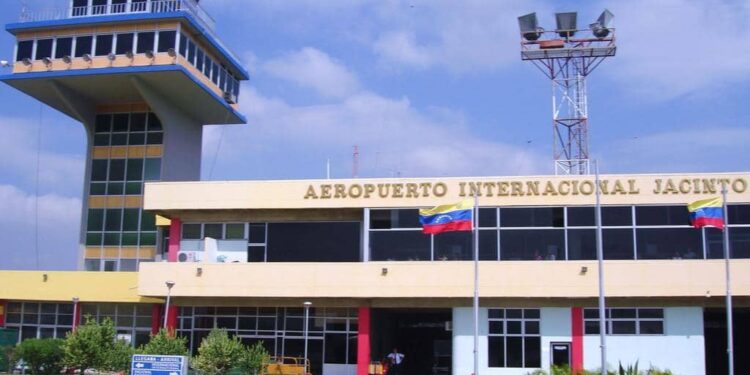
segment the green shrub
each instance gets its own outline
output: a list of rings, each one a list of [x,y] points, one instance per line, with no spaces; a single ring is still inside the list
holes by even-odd
[[[87,316],[84,324],[79,326],[76,330],[68,334],[63,345],[64,353],[64,363],[70,367],[84,370],[92,368],[101,371],[124,371],[129,369],[131,357],[134,351],[129,343],[116,339],[116,331],[111,320],[107,317],[100,323]]]
[[[172,355],[189,356],[189,351],[187,345],[187,338],[175,335],[170,335],[168,331],[162,328],[157,334],[151,336],[149,342],[139,348],[138,352],[142,354],[159,355]]]
[[[6,360],[5,364],[7,365],[7,369],[2,369],[8,372],[8,373],[12,373],[14,367],[18,360],[18,355],[17,346],[9,346],[2,347],[2,351],[4,356]]]
[[[17,352],[17,356],[23,359],[28,366],[31,374],[58,374],[62,369],[63,351],[62,346],[64,340],[44,338],[46,339],[29,339],[25,340],[18,345]]]
[[[198,355],[193,359],[192,364],[195,369],[204,375],[223,375],[229,372],[233,368],[238,366],[245,350],[244,346],[237,337],[230,337],[225,329],[214,329],[202,341],[198,350]]]
[[[264,364],[268,362],[270,356],[268,352],[261,341],[256,343],[244,351],[239,363],[239,367],[246,373],[252,375],[258,375],[262,370]]]

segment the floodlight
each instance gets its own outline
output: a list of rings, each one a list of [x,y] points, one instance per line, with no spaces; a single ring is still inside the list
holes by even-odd
[[[127,58],[132,60],[134,58],[134,54],[132,50],[127,50],[125,54]]]
[[[566,38],[570,37],[574,35],[577,28],[577,12],[565,12],[563,13],[556,13],[556,22],[557,26],[556,30],[561,37]]]
[[[66,55],[62,57],[63,62],[67,64],[71,64],[72,61],[71,56],[67,55]]]
[[[90,63],[92,60],[92,58],[90,54],[86,53],[82,55],[83,60]]]
[[[541,35],[544,30],[540,27],[539,28],[537,18],[535,12],[518,17],[518,21],[520,30],[523,38],[529,41],[534,41],[538,39]]]
[[[174,48],[169,48],[167,51],[167,52],[169,56],[174,58],[175,56],[176,58],[176,52]]]
[[[25,66],[30,66],[32,63],[30,58],[23,58],[22,61]]]
[[[10,65],[9,61],[7,60],[0,60],[0,66],[3,67],[9,67]]]
[[[116,55],[113,53],[109,53],[107,57],[109,59],[107,60],[114,61],[116,59]]]
[[[45,65],[49,67],[52,63],[52,61],[50,57],[44,57],[42,60]]]
[[[590,24],[590,27],[594,36],[598,38],[604,38],[609,35],[611,20],[615,17],[609,10],[605,9],[598,18],[596,22]]]
[[[152,50],[149,50],[145,51],[145,56],[150,59],[153,59],[154,57],[154,52]]]

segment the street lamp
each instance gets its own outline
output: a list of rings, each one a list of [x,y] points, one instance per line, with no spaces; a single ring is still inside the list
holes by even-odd
[[[167,320],[169,313],[170,302],[171,290],[175,283],[174,281],[166,281],[165,283],[168,289],[167,294],[165,308],[163,326],[163,328],[167,329]]]
[[[308,335],[309,313],[309,309],[313,302],[307,301],[303,302],[304,310],[304,356],[305,366],[307,366],[308,348]],[[308,373],[308,368],[304,370]]]
[[[79,299],[76,295],[72,298],[73,308],[73,314],[72,329],[75,331],[77,327],[78,323],[76,319],[77,319],[78,313],[78,307]]]

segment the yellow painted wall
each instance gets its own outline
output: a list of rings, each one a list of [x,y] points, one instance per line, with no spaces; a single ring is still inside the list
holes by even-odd
[[[178,297],[273,298],[468,298],[473,295],[473,262],[436,261],[428,262],[307,263],[241,263],[218,264],[184,263],[142,263],[138,279],[138,292],[145,296],[166,296],[165,280],[176,281],[171,295]],[[647,298],[651,297],[690,298],[722,295],[724,291],[724,262],[720,260],[640,260],[636,261],[607,261],[605,266],[606,280],[606,293],[608,297]],[[595,298],[598,294],[596,261],[505,261],[501,262],[480,262],[480,296],[490,298]],[[750,296],[750,259],[732,260],[733,292],[736,296]],[[582,273],[582,267],[587,267],[589,271]],[[196,273],[198,267],[202,268],[201,274]]]
[[[161,299],[147,298],[140,297],[137,293],[137,272],[75,272],[53,271],[0,271],[0,299],[9,300],[50,301],[71,301],[75,295],[83,302],[161,302]]]

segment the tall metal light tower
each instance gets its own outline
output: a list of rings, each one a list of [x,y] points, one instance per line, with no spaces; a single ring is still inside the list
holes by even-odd
[[[590,24],[589,29],[577,29],[577,12],[556,13],[556,31],[546,31],[538,25],[536,13],[531,13],[518,18],[521,35],[521,60],[533,62],[552,82],[553,136],[553,155],[556,175],[588,174],[590,170],[588,139],[588,115],[586,77],[607,57],[614,56],[616,51],[614,29],[609,26],[614,15],[605,9],[596,22]]]

